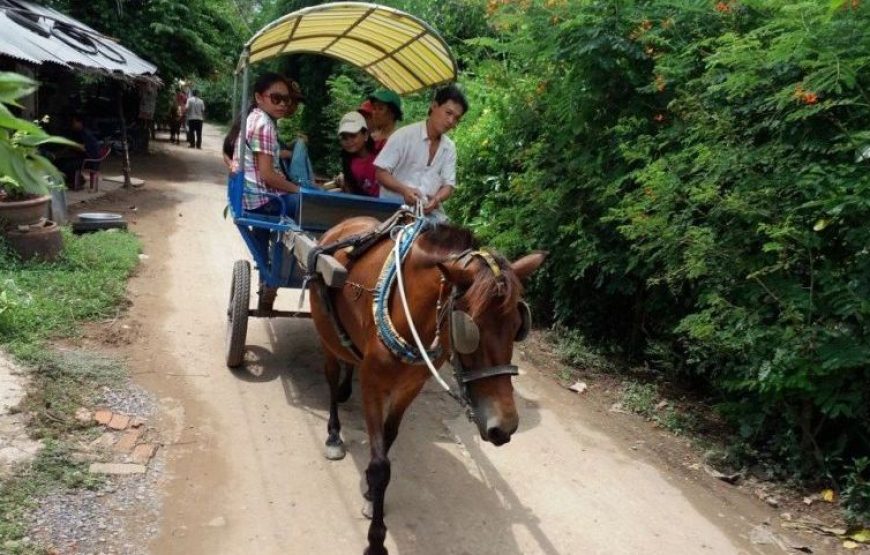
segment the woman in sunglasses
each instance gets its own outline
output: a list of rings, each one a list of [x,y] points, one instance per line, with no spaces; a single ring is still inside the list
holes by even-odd
[[[296,112],[298,105],[304,98],[297,83],[272,72],[261,75],[254,83],[254,101],[247,116],[245,139],[247,144],[244,160],[240,167],[244,172],[245,186],[243,198],[243,209],[248,212],[275,216],[284,215],[298,219],[298,193],[301,186],[286,178],[281,169],[281,150],[276,123],[278,119],[291,116]],[[258,309],[271,311],[277,290],[261,284]],[[251,234],[264,254],[268,252],[270,236],[269,229],[253,228]],[[286,193],[277,198],[271,195]]]
[[[281,170],[280,161],[281,150],[278,138],[277,119],[294,115],[303,96],[298,84],[276,73],[269,72],[259,77],[254,84],[254,103],[247,117],[245,159],[241,165],[245,175],[245,191],[243,199],[243,208],[248,211],[266,214],[278,215],[282,213],[281,202],[265,193],[298,193],[299,185],[287,179]],[[296,216],[294,209],[285,213],[292,217]]]

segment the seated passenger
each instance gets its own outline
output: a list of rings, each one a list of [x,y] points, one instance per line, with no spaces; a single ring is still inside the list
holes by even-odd
[[[468,103],[463,94],[455,85],[449,85],[437,91],[431,103],[427,119],[401,128],[393,134],[375,160],[377,179],[381,186],[380,197],[401,200],[411,208],[421,201],[426,214],[431,214],[432,219],[442,221],[447,219],[440,205],[451,195],[456,185],[456,147],[446,133],[456,126],[468,109]]]
[[[241,167],[244,174],[245,187],[242,201],[243,209],[249,213],[273,216],[286,215],[293,218],[297,217],[300,185],[286,178],[281,171],[280,158],[280,147],[276,122],[280,118],[292,116],[296,111],[299,102],[305,100],[297,83],[272,72],[259,76],[254,85],[254,102],[247,118],[244,138],[246,142],[245,156]],[[271,311],[278,290],[261,283],[257,310]],[[271,233],[266,229],[253,227],[251,234],[261,254],[268,258]],[[266,193],[290,193],[277,198]]]
[[[374,142],[368,131],[364,117],[357,110],[344,115],[339,123],[338,133],[342,151],[341,155],[342,165],[341,186],[344,191],[353,194],[378,197],[380,188],[375,176],[374,159],[375,161]]]
[[[371,135],[371,130],[375,128],[372,123],[372,102],[368,99],[361,103],[357,110],[364,117],[366,124],[366,126],[369,130]]]
[[[265,193],[297,193],[300,188],[298,184],[291,181],[284,176],[280,165],[280,147],[276,122],[280,118],[291,116],[295,113],[299,102],[304,99],[297,84],[275,73],[269,72],[258,78],[254,85],[254,106],[247,117],[245,158],[241,166],[244,172],[245,184],[243,207],[246,211],[277,216],[282,213],[281,202]]]
[[[402,120],[403,116],[401,99],[397,93],[387,89],[378,89],[367,98],[370,104],[371,114],[370,131],[375,144],[375,154],[379,153],[383,148],[387,140],[396,129],[397,122]]]

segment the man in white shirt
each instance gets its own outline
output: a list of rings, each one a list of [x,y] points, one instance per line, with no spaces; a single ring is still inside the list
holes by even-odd
[[[403,200],[408,206],[415,206],[418,200],[423,200],[425,213],[431,213],[439,219],[447,219],[440,205],[452,194],[456,184],[456,150],[454,142],[445,134],[457,125],[468,109],[468,104],[462,92],[454,85],[449,85],[437,91],[430,106],[428,118],[400,129],[393,133],[375,161],[377,181],[381,184],[380,197]]]
[[[193,90],[186,104],[185,114],[188,126],[188,134],[189,148],[194,148],[201,149],[202,139],[202,128],[205,108],[203,100],[198,97],[198,90]]]

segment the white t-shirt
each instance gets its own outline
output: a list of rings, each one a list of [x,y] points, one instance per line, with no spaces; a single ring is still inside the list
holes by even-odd
[[[204,120],[204,102],[198,97],[191,96],[187,101],[186,108],[186,120]]]
[[[442,135],[439,145],[431,164],[428,163],[430,142],[426,129],[426,120],[399,129],[390,136],[374,163],[376,167],[389,171],[395,178],[405,185],[416,189],[423,193],[427,198],[431,198],[444,185],[456,187],[456,146],[448,136]],[[380,197],[401,201],[402,196],[381,186]],[[440,207],[436,212],[441,212]]]

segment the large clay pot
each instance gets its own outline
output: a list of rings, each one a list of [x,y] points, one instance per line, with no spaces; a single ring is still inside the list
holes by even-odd
[[[53,221],[43,219],[40,223],[28,226],[24,226],[8,229],[4,234],[7,243],[13,252],[17,253],[22,260],[37,259],[48,262],[55,261],[63,250],[63,243],[60,227]]]
[[[51,200],[50,196],[46,195],[28,199],[11,201],[0,199],[0,229],[13,228],[22,225],[27,225],[38,224],[42,218],[46,217],[49,204]]]

